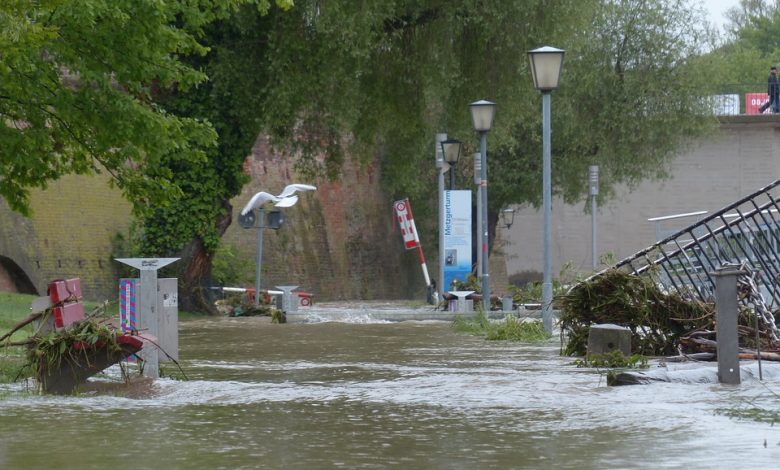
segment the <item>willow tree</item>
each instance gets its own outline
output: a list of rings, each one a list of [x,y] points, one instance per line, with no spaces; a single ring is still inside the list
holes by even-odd
[[[204,113],[173,113],[162,104],[170,94],[186,94],[204,84],[208,78],[196,61],[209,51],[201,42],[206,27],[246,5],[258,17],[267,13],[273,3],[288,9],[293,0],[141,0],[108,2],[97,0],[51,0],[41,1],[5,0],[0,5],[0,197],[13,209],[30,216],[29,189],[46,187],[49,182],[69,173],[82,174],[107,173],[133,204],[134,213],[144,220],[186,200],[193,206],[187,217],[195,230],[187,234],[193,239],[205,227],[219,225],[219,202],[229,191],[238,191],[241,181],[235,178],[232,187],[208,172],[212,155],[230,145],[217,137],[224,129],[211,124]],[[178,176],[181,168],[199,168],[204,184],[197,188]],[[145,239],[162,238],[145,246],[164,243],[169,234],[147,229]],[[160,255],[159,249],[142,253],[148,256]],[[193,196],[202,191],[209,196],[199,199]],[[211,218],[203,223],[204,214]]]
[[[196,54],[205,51],[193,36],[210,16],[196,8],[190,8],[183,2],[160,2],[152,1],[112,2],[67,0],[35,2],[11,0],[0,4],[0,194],[12,209],[29,215],[29,188],[46,187],[48,182],[68,173],[84,174],[105,171],[111,174],[114,182],[143,207],[147,204],[164,203],[167,193],[178,191],[168,171],[162,170],[153,179],[137,171],[139,167],[156,166],[164,156],[197,159],[205,158],[204,149],[213,144],[216,135],[207,123],[168,114],[154,104],[151,98],[153,86],[187,88],[203,81],[206,75],[177,61],[175,54]]]
[[[706,73],[697,55],[706,39],[702,13],[681,0],[449,0],[298,0],[290,11],[272,10],[265,17],[246,7],[207,28],[204,40],[211,53],[188,63],[210,77],[210,82],[189,91],[173,90],[158,101],[182,117],[199,117],[213,123],[220,137],[220,146],[213,148],[205,165],[182,164],[173,157],[165,165],[190,192],[176,204],[160,210],[147,219],[147,232],[159,252],[172,252],[186,247],[189,257],[187,280],[191,292],[208,283],[209,263],[219,237],[229,222],[229,199],[238,192],[243,181],[239,170],[257,132],[267,133],[281,152],[296,160],[301,170],[337,178],[344,159],[381,159],[384,188],[388,195],[434,201],[432,150],[435,133],[445,131],[467,143],[466,156],[478,146],[470,123],[468,103],[484,98],[497,102],[499,110],[489,137],[490,220],[493,227],[498,210],[506,204],[538,204],[541,193],[541,98],[532,85],[526,52],[547,43],[567,50],[562,84],[553,99],[554,190],[571,202],[584,194],[587,165],[599,164],[603,175],[601,200],[611,197],[615,184],[633,185],[648,177],[662,177],[667,163],[687,137],[703,132],[714,122],[702,98],[710,92]],[[433,203],[417,212],[436,211]]]

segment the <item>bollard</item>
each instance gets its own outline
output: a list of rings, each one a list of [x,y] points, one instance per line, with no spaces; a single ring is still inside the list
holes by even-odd
[[[502,311],[506,312],[510,312],[513,311],[513,298],[510,296],[506,296],[502,298]]]
[[[724,265],[714,272],[716,292],[716,322],[718,373],[719,382],[727,384],[741,384],[738,352],[739,354],[737,323],[738,312],[737,303],[737,278],[742,272],[738,265]]]
[[[300,287],[296,285],[294,286],[290,285],[288,286],[275,286],[283,292],[282,299],[282,310],[284,313],[297,312],[298,302],[292,300],[292,291]]]
[[[615,351],[619,351],[626,357],[631,355],[631,331],[629,328],[613,324],[597,324],[591,326],[588,337],[587,352],[588,355],[597,355],[613,353]]]

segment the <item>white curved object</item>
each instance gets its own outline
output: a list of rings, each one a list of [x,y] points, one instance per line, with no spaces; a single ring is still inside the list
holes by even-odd
[[[275,196],[269,193],[261,191],[255,194],[249,201],[241,211],[242,216],[254,209],[260,207],[269,201],[272,201],[276,207],[285,208],[290,207],[296,204],[299,198],[294,193],[298,191],[307,191],[316,190],[316,186],[305,184],[288,184],[279,195]]]
[[[307,191],[316,190],[316,186],[305,184],[301,184],[293,183],[295,184],[290,184],[286,186],[283,190],[277,197],[283,198],[291,196],[297,191]]]

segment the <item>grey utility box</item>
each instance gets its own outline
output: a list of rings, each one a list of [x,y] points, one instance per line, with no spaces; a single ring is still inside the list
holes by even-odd
[[[159,362],[165,362],[178,361],[178,291],[178,287],[177,278],[162,278],[158,280],[157,311],[159,312],[158,321],[158,338],[161,351]]]
[[[618,350],[625,356],[631,355],[631,329],[613,324],[598,324],[590,327],[587,350],[588,355],[595,354],[608,354]]]

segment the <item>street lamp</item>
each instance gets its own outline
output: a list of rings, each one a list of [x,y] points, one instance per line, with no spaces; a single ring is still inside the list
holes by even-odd
[[[481,174],[480,188],[481,200],[481,225],[479,245],[482,255],[481,261],[482,267],[482,287],[483,307],[486,314],[490,311],[490,296],[488,262],[488,232],[487,163],[487,144],[486,137],[492,126],[496,108],[495,103],[484,100],[480,100],[469,104],[474,129],[480,134]]]
[[[444,227],[445,223],[444,214],[444,172],[446,171],[443,154],[442,142],[447,140],[448,135],[445,133],[437,133],[435,137],[435,154],[437,174],[438,192],[438,208],[439,222],[438,226],[439,232],[439,282],[438,287],[441,294],[440,299],[443,298],[444,287]]]
[[[447,139],[441,143],[442,151],[444,155],[444,161],[448,164],[450,173],[450,191],[454,188],[455,167],[460,156],[462,143],[460,141],[453,139]]]
[[[246,229],[257,228],[256,247],[255,305],[259,306],[262,263],[263,241],[263,232],[264,228],[279,229],[285,221],[281,211],[273,210],[269,212],[267,224],[264,206],[269,202],[273,202],[275,207],[284,208],[291,207],[297,203],[299,197],[294,193],[316,190],[316,186],[295,183],[287,185],[279,195],[273,195],[262,191],[255,194],[242,209],[239,216],[239,224]]]
[[[550,114],[551,92],[558,87],[564,55],[564,50],[547,46],[528,51],[535,88],[541,91],[543,100],[543,203],[544,227],[543,296],[542,300],[544,329],[548,332],[552,333],[552,288],[550,243],[551,245],[551,160],[550,137]]]
[[[500,214],[502,223],[507,230],[513,225],[515,212],[514,209],[508,208],[502,210]]]

